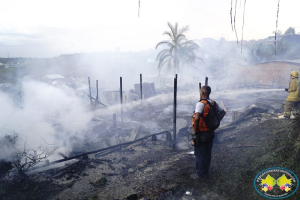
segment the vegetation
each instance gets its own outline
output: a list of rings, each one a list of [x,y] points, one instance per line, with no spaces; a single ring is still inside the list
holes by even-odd
[[[255,64],[263,62],[266,62],[274,60],[286,60],[286,59],[290,60],[295,59],[299,59],[300,48],[296,45],[290,43],[283,39],[276,41],[276,47],[274,43],[272,43],[268,44],[265,40],[253,42],[252,43],[247,45],[247,46],[249,50],[249,55],[248,59],[247,59],[250,64]],[[276,48],[276,56],[275,53],[275,46]]]
[[[20,146],[21,141],[22,141],[18,134],[15,132],[10,135],[5,135],[0,141],[2,160],[0,161],[1,177],[9,173],[12,169],[16,169],[20,174],[24,174],[25,171],[48,158],[49,156],[53,154],[57,147],[52,147],[40,146],[36,148],[28,147],[27,142]]]
[[[36,148],[28,148],[27,144],[25,143],[23,149],[16,152],[14,157],[13,166],[17,169],[19,173],[23,174],[24,172],[25,171],[48,158],[51,154],[52,155],[57,148],[58,147],[50,148],[44,146],[40,146]]]
[[[295,29],[293,27],[289,27],[285,32],[284,35],[293,34],[295,34]]]
[[[16,83],[17,79],[17,68],[15,67],[11,67],[7,68],[1,67],[0,70],[0,83]]]
[[[235,138],[229,138],[220,145],[215,147],[212,162],[212,170],[215,174],[216,179],[212,180],[208,183],[210,187],[218,187],[219,191],[230,195],[231,199],[255,199],[259,196],[253,187],[253,179],[262,170],[272,167],[280,167],[288,169],[292,171],[297,175],[300,171],[299,163],[300,153],[299,119],[294,121],[286,120],[288,121],[268,120],[256,126],[253,126],[252,129],[247,128],[240,130],[235,133],[231,130],[230,135],[235,135]],[[290,197],[292,199],[299,199],[299,192]],[[233,148],[236,144],[245,145],[244,147],[237,148]],[[253,147],[246,147],[246,145],[253,145]],[[243,193],[238,192],[243,190]]]
[[[162,67],[166,65],[170,68],[173,67],[174,69],[174,74],[181,71],[182,73],[182,67],[186,65],[184,64],[192,63],[197,59],[203,60],[197,56],[195,51],[200,47],[192,40],[188,40],[185,35],[185,32],[187,32],[189,27],[187,26],[184,27],[180,29],[178,29],[178,23],[175,23],[175,26],[168,22],[168,25],[170,29],[170,31],[166,31],[162,34],[169,36],[169,40],[162,41],[160,42],[156,45],[156,50],[159,46],[163,45],[167,45],[167,48],[160,51],[158,55],[157,54],[158,68],[160,74]]]

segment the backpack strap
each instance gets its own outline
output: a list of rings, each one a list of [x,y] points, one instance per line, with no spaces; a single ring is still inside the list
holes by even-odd
[[[206,104],[204,105],[208,104],[210,107],[211,108],[213,109],[214,113],[218,114],[217,111],[217,106],[215,105],[217,105],[215,101],[211,99],[212,103],[211,103],[206,99],[201,99],[200,102],[203,100],[204,100],[207,102],[203,104]],[[203,114],[204,113],[201,113],[203,117],[204,117]]]
[[[209,104],[210,106],[215,105],[215,101],[211,99],[212,103],[211,103],[206,99],[200,99],[199,103],[200,102],[206,104],[204,105]],[[203,101],[207,102],[205,103],[201,101]]]
[[[204,104],[204,106],[203,111],[205,107],[207,104],[208,104],[210,108],[213,107],[211,103],[206,99],[200,99],[199,103],[200,102]],[[200,115],[204,118],[206,119],[208,117],[204,117],[203,112],[202,110],[202,113]],[[213,99],[212,102],[214,102]],[[204,102],[201,101],[206,101]]]

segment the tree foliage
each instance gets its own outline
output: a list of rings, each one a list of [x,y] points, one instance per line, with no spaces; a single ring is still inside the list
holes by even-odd
[[[293,34],[295,34],[295,28],[291,27],[290,27],[285,31],[284,35]]]
[[[252,44],[247,46],[249,50],[248,62],[251,64],[255,64],[263,62],[267,62],[275,60],[288,60],[299,59],[300,57],[300,48],[298,48],[298,45],[294,45],[288,42],[283,39],[277,41],[276,46],[275,45],[275,43],[271,44],[266,44],[266,41],[252,42]],[[275,49],[276,47],[276,56],[275,53]]]

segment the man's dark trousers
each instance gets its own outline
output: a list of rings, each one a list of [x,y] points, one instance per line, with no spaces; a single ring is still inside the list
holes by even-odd
[[[204,178],[208,177],[210,164],[211,160],[211,156],[213,143],[213,138],[214,140],[215,135],[214,131],[210,132],[201,132],[200,135],[201,141],[199,146],[194,146],[194,152],[196,159],[196,172],[200,177]]]

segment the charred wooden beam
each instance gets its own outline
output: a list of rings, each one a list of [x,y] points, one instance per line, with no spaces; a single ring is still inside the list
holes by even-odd
[[[103,162],[97,159],[91,159],[92,162],[100,164],[103,164]]]
[[[67,170],[70,169],[75,166],[79,164],[81,161],[79,161],[66,167],[62,169],[57,171],[57,173],[59,173]]]
[[[115,129],[117,127],[116,124],[116,113],[114,113],[113,116],[113,128]]]
[[[93,162],[101,164],[104,162],[112,163],[112,161],[111,160],[103,159],[91,159],[91,162]]]
[[[157,136],[152,136],[152,141],[156,141],[157,140]]]
[[[92,101],[91,90],[90,81],[90,77],[88,77],[89,91],[90,102],[90,106],[92,106]]]
[[[174,80],[174,96],[173,111],[173,149],[175,149],[176,141],[176,115],[177,99],[177,75],[176,73]]]
[[[95,103],[103,105],[104,107],[108,107],[100,101],[98,100],[97,102],[95,98],[89,95],[86,96],[91,97],[89,98],[95,101]]]
[[[110,168],[113,170],[115,170],[115,166],[114,168],[110,163],[107,164],[109,167]]]
[[[143,99],[142,96],[143,98],[142,93],[142,74],[140,74],[140,96],[141,100]]]
[[[60,152],[58,152],[59,155],[66,159],[67,158],[69,158],[67,156]]]
[[[117,147],[127,146],[134,143],[139,142],[139,141],[147,139],[155,135],[166,134],[167,134],[167,138],[169,133],[170,135],[170,132],[168,131],[164,131],[162,132],[161,132],[149,135],[142,138],[138,139],[137,140],[124,143],[119,144],[105,148],[100,149],[88,152],[81,154],[80,154],[64,159],[57,160],[50,163],[48,164],[54,164],[58,163],[63,162],[74,159],[87,156],[87,155],[96,153],[106,151],[110,149],[112,149]]]
[[[95,157],[101,157],[109,154],[117,150],[117,149],[112,148],[114,149],[110,149],[106,151],[105,151],[95,154]]]
[[[121,110],[121,121],[123,125],[123,98],[122,95],[123,97],[122,92],[123,94],[122,89],[122,77],[120,77],[120,96]]]
[[[96,94],[95,103],[98,103],[99,99],[98,92],[98,80],[96,80],[96,91],[97,93]]]

